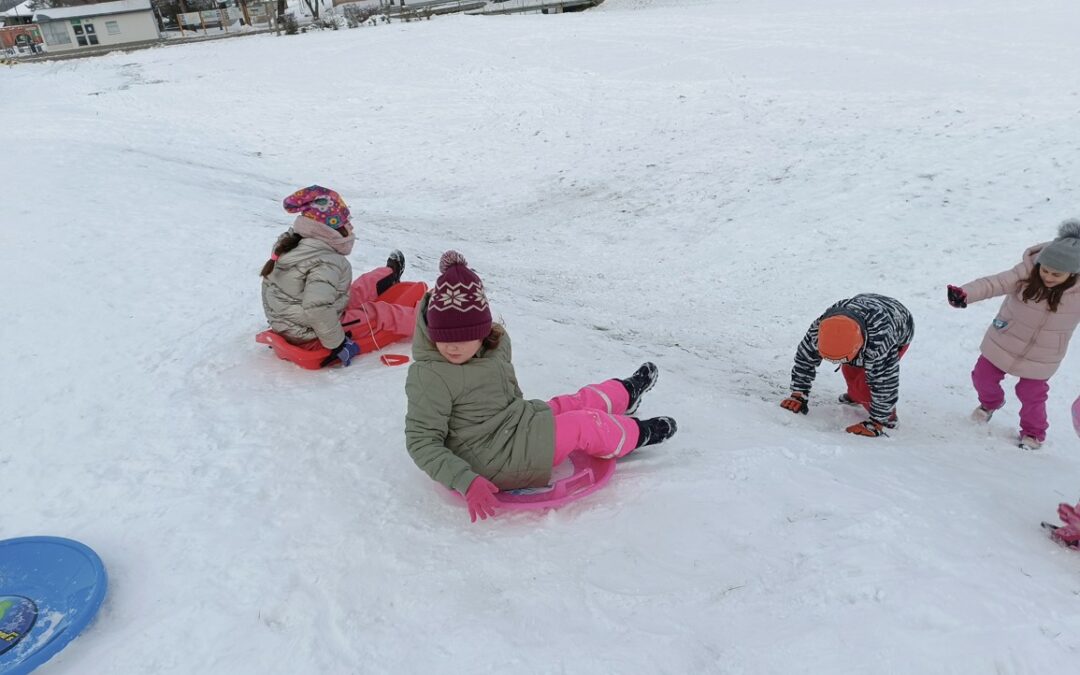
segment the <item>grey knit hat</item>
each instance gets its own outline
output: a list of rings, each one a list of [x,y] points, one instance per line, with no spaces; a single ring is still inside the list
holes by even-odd
[[[1070,219],[1063,222],[1059,229],[1058,238],[1045,247],[1038,255],[1036,262],[1042,266],[1058,271],[1074,274],[1080,273],[1080,219]]]

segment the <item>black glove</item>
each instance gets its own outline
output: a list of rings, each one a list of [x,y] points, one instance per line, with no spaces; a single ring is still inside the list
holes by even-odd
[[[967,293],[962,288],[948,284],[947,289],[947,295],[949,304],[953,307],[958,308],[967,308]]]

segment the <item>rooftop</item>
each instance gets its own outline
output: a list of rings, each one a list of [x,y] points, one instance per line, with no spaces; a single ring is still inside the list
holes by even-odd
[[[78,6],[40,9],[34,13],[34,20],[58,20],[142,11],[148,11],[152,8],[150,0],[117,0],[117,1]]]
[[[29,7],[33,0],[25,0],[16,4],[0,14],[0,17],[29,17],[33,14],[33,10]]]

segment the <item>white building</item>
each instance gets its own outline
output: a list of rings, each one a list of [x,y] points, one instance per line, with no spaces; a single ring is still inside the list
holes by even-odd
[[[108,46],[156,40],[160,38],[158,25],[153,13],[150,0],[120,0],[95,4],[38,10],[33,14],[33,21],[39,25],[49,52],[62,52],[99,46]]]

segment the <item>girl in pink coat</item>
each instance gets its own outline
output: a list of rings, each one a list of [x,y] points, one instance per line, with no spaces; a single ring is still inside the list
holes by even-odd
[[[1080,220],[1072,219],[1061,224],[1057,240],[1029,247],[1018,265],[1007,271],[972,281],[960,287],[948,285],[948,300],[953,307],[962,308],[971,303],[999,296],[1006,296],[997,315],[986,332],[980,348],[981,354],[972,372],[972,380],[980,402],[971,416],[978,421],[988,422],[995,411],[1004,405],[1004,392],[1000,383],[1007,373],[1020,378],[1014,390],[1021,403],[1019,448],[1037,450],[1045,439],[1048,424],[1045,406],[1049,390],[1048,380],[1055,373],[1066,353],[1071,337],[1080,320],[1080,288],[1077,284],[1077,276],[1080,272]]]

